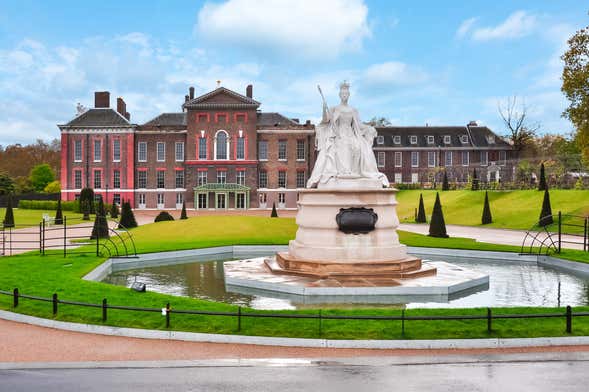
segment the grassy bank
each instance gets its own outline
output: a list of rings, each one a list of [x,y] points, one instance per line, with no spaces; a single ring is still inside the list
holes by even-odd
[[[30,226],[35,226],[39,224],[43,219],[43,215],[46,214],[50,217],[54,219],[56,211],[54,210],[43,210],[21,209],[13,209],[14,216],[17,227],[18,228]],[[82,217],[82,214],[76,213],[72,211],[64,211],[64,215],[67,215],[68,219],[78,219]],[[0,208],[0,222],[5,218],[6,208]]]
[[[241,331],[237,331],[237,317],[204,316],[172,314],[171,325],[174,330],[254,335],[344,339],[400,339],[512,337],[566,336],[564,318],[517,320],[498,320],[494,322],[492,334],[486,333],[486,320],[446,321],[406,321],[405,336],[401,336],[401,321],[325,320],[320,325],[318,320],[306,320],[267,318],[242,318]],[[57,254],[45,256],[28,254],[17,256],[0,258],[0,289],[7,290],[17,287],[25,294],[49,297],[55,292],[62,299],[100,304],[105,297],[110,305],[124,305],[159,309],[169,302],[174,310],[236,311],[236,306],[202,300],[170,296],[151,292],[137,293],[126,288],[102,283],[82,281],[81,277],[103,262],[104,258],[80,255],[64,258]],[[208,216],[142,226],[133,231],[139,251],[148,252],[237,244],[286,244],[294,235],[296,228],[293,218],[230,217]],[[407,245],[509,251],[517,247],[477,243],[473,240],[457,238],[435,239],[411,233],[400,232],[401,241]],[[158,313],[109,310],[107,325],[157,329],[165,329],[165,318]],[[53,319],[51,303],[22,299],[18,308],[12,309],[12,297],[0,295],[0,308]],[[56,319],[68,321],[102,324],[100,309],[60,305]],[[400,315],[401,307],[393,305],[385,308],[342,310],[331,309],[322,311],[322,315]],[[485,315],[487,309],[416,309],[406,311],[405,316],[434,315]],[[564,313],[564,308],[498,308],[493,310],[494,314],[533,313]],[[573,335],[589,335],[589,319],[575,319]],[[281,313],[318,314],[318,309],[280,312]],[[589,311],[589,307],[578,307],[577,311]],[[245,308],[244,313],[255,311]]]

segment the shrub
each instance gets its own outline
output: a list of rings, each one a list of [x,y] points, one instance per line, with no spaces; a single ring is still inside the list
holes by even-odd
[[[449,189],[449,185],[446,171],[444,171],[443,181],[442,186],[442,191],[448,191]]]
[[[12,203],[12,197],[13,196],[9,195],[7,205],[4,221],[3,219],[3,226],[6,227],[15,227],[15,223],[14,218]]]
[[[271,215],[272,218],[278,217],[278,215],[274,201],[273,203]]]
[[[549,192],[547,188],[546,190],[545,188],[543,201],[542,208],[539,219],[539,225],[541,226],[545,226],[549,225],[553,223],[553,220],[551,206]]]
[[[174,220],[173,216],[166,211],[163,211],[159,213],[154,220],[154,222],[168,221],[172,221]]]
[[[544,163],[542,163],[540,167],[540,174],[539,178],[538,189],[539,191],[543,191],[547,190],[547,185],[545,175],[545,170]]]
[[[57,210],[58,206],[58,201],[54,200],[20,200],[18,204],[19,209],[44,210]],[[80,210],[79,201],[65,201],[61,203],[61,207],[62,211],[72,211],[76,212]]]
[[[81,213],[85,214],[94,214],[95,210],[94,201],[95,201],[94,192],[92,188],[83,188],[81,191],[79,200],[80,202]],[[84,211],[84,208],[89,209]],[[89,203],[84,203],[87,201]]]
[[[185,202],[183,202],[182,209],[181,213],[180,220],[183,220],[188,219],[187,215]]]
[[[40,164],[32,168],[30,174],[29,178],[34,189],[39,192],[43,191],[47,185],[55,180],[55,174],[53,170],[49,164],[43,163],[45,164]]]
[[[426,223],[426,216],[423,199],[421,192],[420,194],[418,212],[416,216],[415,221],[417,223]]]
[[[118,218],[119,214],[119,210],[117,204],[113,202],[110,209],[110,214],[111,218],[115,219]]]
[[[486,190],[485,194],[484,205],[482,216],[482,223],[483,225],[492,223],[492,217],[489,202],[488,196],[488,192]]]
[[[130,229],[138,226],[133,212],[129,201],[123,201],[121,211],[121,216],[118,228]]]
[[[449,237],[447,233],[441,204],[438,192],[436,194],[436,198],[431,219],[429,230],[429,236],[434,237],[443,238],[447,238]]]
[[[101,198],[98,203],[98,207],[96,213],[94,224],[90,239],[94,240],[98,238],[109,238],[109,231],[108,224],[106,216],[106,211]]]
[[[56,225],[60,225],[63,224],[63,216],[62,209],[61,200],[58,200],[57,203],[57,208],[54,222]]]
[[[574,189],[579,190],[583,190],[585,188],[584,185],[583,177],[582,176],[578,176],[580,177],[576,180],[574,187]]]
[[[43,192],[48,193],[57,193],[61,191],[61,185],[59,181],[57,180],[55,180],[46,185],[44,189],[43,188]]]

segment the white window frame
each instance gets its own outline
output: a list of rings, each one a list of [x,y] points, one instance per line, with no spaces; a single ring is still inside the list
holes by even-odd
[[[278,160],[281,161],[287,161],[288,157],[288,141],[285,139],[282,139],[278,140]],[[284,148],[284,156],[282,159],[281,157],[282,145]]]
[[[216,183],[219,184],[227,184],[227,171],[225,170],[217,170],[216,175]]]
[[[93,170],[93,181],[94,189],[101,189],[103,184],[102,171],[103,170],[95,170],[97,169]],[[97,177],[100,181],[100,183],[97,187]],[[97,173],[99,173],[99,176],[97,176]]]
[[[199,186],[206,185],[208,182],[208,171],[198,171],[197,174],[197,186]]]
[[[268,159],[268,141],[266,140],[259,140],[258,143],[258,160],[261,161],[267,161]],[[262,151],[264,152],[264,156],[262,158]],[[264,147],[264,149],[261,148],[262,144]]]
[[[306,173],[303,171],[297,171],[296,176],[296,184],[297,188],[305,188],[306,184]]]
[[[417,144],[417,136],[415,135],[410,135],[410,144],[414,145]]]
[[[244,170],[238,170],[236,173],[236,180],[237,184],[241,185],[245,185],[246,171]]]
[[[268,187],[268,178],[267,171],[263,170],[260,170],[258,173],[258,187],[264,189]],[[264,179],[264,183],[262,187],[262,179]]]
[[[436,151],[428,151],[428,158],[427,156],[428,162],[428,167],[436,167],[437,155]],[[433,160],[432,158],[433,156]]]
[[[468,142],[468,135],[464,134],[465,135],[461,135],[460,140],[462,144],[467,144]]]
[[[396,151],[394,154],[394,161],[395,167],[402,167],[403,161],[402,156],[402,152],[400,151]]]
[[[393,137],[393,143],[396,144],[401,144],[401,137],[400,135],[396,135],[394,136]]]
[[[461,157],[462,159],[462,166],[469,166],[470,160],[469,151],[462,151]],[[466,157],[466,164],[465,161],[465,155]]]
[[[480,151],[480,165],[483,166],[488,166],[488,151]]]
[[[139,142],[138,145],[138,162],[147,162],[147,142]],[[144,156],[142,159],[142,151]],[[142,150],[143,147],[143,152]]]
[[[183,170],[175,170],[175,188],[177,189],[184,188],[185,186],[186,181],[185,176],[185,171]],[[178,180],[181,176],[182,182],[181,186],[178,186]],[[180,172],[182,174],[179,176]]]
[[[75,140],[74,143],[74,162],[82,162],[83,152],[83,145],[82,140]],[[79,153],[79,159],[78,156],[78,151]],[[79,152],[78,149],[78,145],[79,147]]]
[[[500,150],[499,153],[499,164],[500,166],[504,166],[506,165],[507,157],[507,151],[503,150]]]
[[[199,137],[198,140],[198,160],[207,160],[207,141],[206,137]],[[204,151],[201,150],[201,147],[204,147]],[[201,155],[201,153],[204,153],[204,156]]]
[[[451,151],[445,151],[445,165],[446,167],[450,167],[453,166],[453,152]]]
[[[163,193],[157,193],[157,209],[161,209],[165,208],[165,194]]]
[[[385,152],[381,151],[378,151],[377,154],[377,164],[379,168],[384,168],[385,166],[385,162],[386,156]]]
[[[120,189],[121,187],[121,170],[116,169],[114,170],[113,171],[113,189]],[[117,173],[118,175],[118,187],[117,184]]]
[[[296,150],[296,160],[300,162],[301,162],[305,161],[306,151],[306,144],[305,140],[299,139],[297,139]]]
[[[175,161],[178,162],[183,162],[185,158],[185,155],[184,142],[175,142]],[[180,147],[180,152],[179,150]]]
[[[74,189],[81,189],[83,186],[83,181],[82,170],[74,170]],[[78,178],[78,174],[79,176],[79,187],[77,182]]]
[[[165,162],[166,154],[166,148],[165,142],[157,142],[156,145],[156,161],[159,162]],[[162,150],[161,150],[163,157],[160,156],[160,145],[162,148]]]
[[[147,171],[143,170],[137,172],[137,188],[140,189],[146,189],[147,187],[148,176],[147,175]],[[140,175],[141,173],[145,173],[145,179],[144,186],[141,186]]]
[[[113,158],[113,162],[120,162],[121,160],[121,144],[120,139],[114,139],[113,142],[113,152],[112,154]],[[117,157],[118,154],[118,159]]]
[[[167,173],[163,170],[158,170],[156,173],[156,188],[159,189],[164,189],[166,184],[165,183],[165,173]],[[160,187],[159,184],[159,179],[160,173],[163,173],[163,186]]]
[[[419,167],[419,151],[411,151],[411,167]],[[414,157],[416,158],[414,161]]]
[[[139,193],[138,196],[138,205],[140,209],[144,209],[146,206],[145,202],[146,198],[145,193]]]
[[[230,158],[230,140],[228,132],[224,130],[219,130],[215,133],[214,142],[214,160],[229,160]],[[222,133],[224,133],[226,138],[226,146],[225,157],[223,158],[219,158],[218,155],[219,155],[217,150],[218,148],[218,141],[217,143],[218,135]]]
[[[435,143],[435,139],[434,136],[430,135],[428,135],[427,138],[427,144],[433,145]]]
[[[283,170],[279,170],[281,171],[278,171],[277,184],[278,188],[286,188],[288,184],[287,183],[287,172]],[[281,179],[281,173],[285,173],[283,174],[284,178],[284,185],[282,186],[280,185]]]
[[[397,184],[402,183],[402,177],[403,177],[401,172],[399,172],[394,174],[394,183]]]
[[[93,143],[93,155],[94,153],[93,159],[94,157],[93,162],[102,162],[102,140],[94,140]],[[97,152],[97,145],[98,147],[98,155]]]
[[[242,136],[237,138],[236,145],[236,160],[245,160],[245,150],[246,148],[245,137]]]
[[[378,145],[383,145],[384,143],[384,136],[380,135],[378,135],[376,140]]]
[[[444,144],[451,144],[451,136],[449,135],[444,135]]]

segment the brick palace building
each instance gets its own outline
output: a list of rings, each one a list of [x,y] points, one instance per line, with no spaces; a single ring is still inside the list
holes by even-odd
[[[248,85],[244,96],[223,86],[196,98],[192,86],[184,99],[181,112],[163,113],[142,125],[132,123],[123,98],[117,98],[116,109],[110,107],[110,92],[95,92],[95,107],[81,112],[68,123],[58,126],[61,131],[61,179],[63,200],[75,200],[83,187],[90,187],[108,203],[130,200],[135,209],[179,209],[185,200],[188,209],[228,209],[271,208],[274,202],[279,209],[296,207],[298,189],[304,187],[314,163],[314,126],[309,120],[302,124],[277,113],[262,112],[259,108],[261,104],[253,98],[253,87]],[[386,174],[391,182],[420,183],[439,180],[443,169],[447,170],[450,181],[465,182],[475,167],[483,181],[511,180],[513,169],[511,162],[512,147],[488,129],[471,122],[465,127],[377,127],[378,136],[374,143],[374,149],[380,171]]]

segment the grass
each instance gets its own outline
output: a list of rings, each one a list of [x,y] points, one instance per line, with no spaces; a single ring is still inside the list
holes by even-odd
[[[50,217],[54,219],[56,211],[54,210],[44,210],[22,209],[15,208],[13,210],[15,221],[17,228],[25,227],[34,226],[38,225],[43,219],[43,215],[46,214]],[[76,213],[72,211],[64,211],[64,215],[67,215],[68,219],[71,218],[81,218],[83,214]],[[6,209],[4,208],[0,208],[0,222],[4,220]]]
[[[538,221],[543,199],[543,193],[535,190],[520,190],[516,191],[489,191],[489,200],[494,223],[483,226],[490,227],[511,229],[528,230]],[[439,192],[446,224],[451,224],[473,226],[482,226],[481,221],[485,192],[481,191],[460,190]],[[565,214],[589,216],[589,190],[551,190],[550,195],[552,210],[555,215],[559,211]],[[432,211],[436,190],[401,190],[397,195],[398,204],[397,213],[401,222],[414,222],[415,210],[418,206],[419,194],[423,194],[426,213],[429,217]]]
[[[324,320],[321,324],[315,319],[242,318],[242,330],[237,332],[237,317],[186,315],[172,313],[171,326],[173,330],[200,332],[311,338],[352,339],[402,339],[514,337],[565,336],[565,318],[543,318],[523,320],[494,320],[492,333],[486,332],[486,320],[445,321],[406,321],[405,336],[401,334],[401,321]],[[106,297],[110,305],[123,305],[159,309],[169,302],[175,310],[236,311],[237,307],[232,305],[196,299],[170,296],[152,292],[138,293],[123,287],[96,282],[82,281],[81,277],[103,262],[104,258],[87,255],[71,256],[65,259],[54,251],[44,257],[32,254],[0,258],[0,289],[8,291],[17,286],[23,294],[50,297],[54,292],[63,300],[99,303]],[[146,225],[132,230],[140,252],[149,252],[237,244],[285,244],[295,235],[296,225],[293,218],[274,218],[235,216],[204,216],[186,220]],[[165,318],[158,312],[142,312],[109,310],[107,322],[102,322],[100,309],[60,304],[57,316],[53,316],[50,303],[21,299],[19,307],[13,309],[11,296],[0,295],[0,308],[36,316],[67,321],[153,329],[165,329]],[[438,239],[400,231],[401,241],[406,245],[508,251],[518,247],[478,243],[473,240],[458,238]],[[354,315],[399,316],[402,310],[398,305],[385,308],[346,310],[342,309],[322,310],[322,315]],[[486,315],[486,309],[413,309],[404,311],[406,316],[441,315]],[[493,308],[494,314],[533,313],[564,313],[564,308],[519,308]],[[574,319],[573,335],[589,335],[589,322],[587,318]],[[318,308],[293,311],[270,312],[275,313],[318,314]],[[245,308],[244,313],[270,313]],[[578,307],[573,311],[589,311],[589,307]]]

